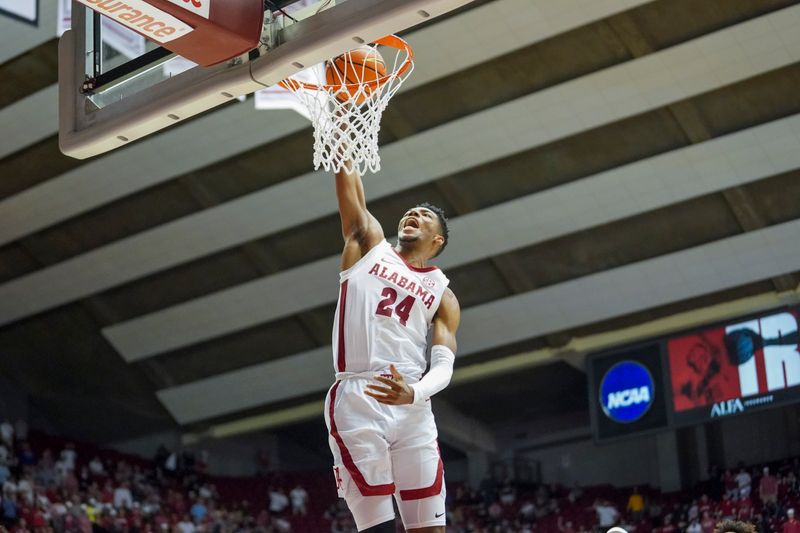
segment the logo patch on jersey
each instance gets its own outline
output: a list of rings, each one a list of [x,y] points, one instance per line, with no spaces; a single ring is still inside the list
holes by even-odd
[[[436,284],[434,280],[426,276],[427,277],[423,277],[422,282],[425,286],[429,288],[433,288]]]

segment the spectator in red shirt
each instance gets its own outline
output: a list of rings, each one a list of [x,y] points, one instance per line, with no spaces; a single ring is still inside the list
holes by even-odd
[[[734,475],[730,469],[729,469],[724,472],[722,479],[725,490],[725,494],[731,499],[738,497],[739,490],[737,482]]]
[[[759,495],[762,503],[770,508],[774,508],[777,504],[778,488],[778,481],[776,477],[770,474],[769,467],[764,467],[762,476],[759,485]]]
[[[800,523],[795,517],[795,510],[791,508],[787,510],[787,519],[784,523],[782,529],[782,533],[800,533]]]
[[[751,521],[753,514],[753,506],[751,498],[747,497],[742,497],[738,502],[738,519],[744,521]]]
[[[659,530],[660,533],[677,533],[677,528],[672,522],[672,516],[673,515],[669,514],[664,517],[664,521],[663,525]]]
[[[731,499],[728,493],[725,493],[720,504],[719,509],[723,520],[732,520],[736,515],[736,509],[735,502],[731,500]]]

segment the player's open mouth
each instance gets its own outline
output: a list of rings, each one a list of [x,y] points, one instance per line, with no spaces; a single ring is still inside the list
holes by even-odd
[[[419,224],[416,220],[412,219],[408,219],[410,220],[407,220],[404,226],[403,225],[404,229],[409,227],[413,227],[414,228],[419,229]]]

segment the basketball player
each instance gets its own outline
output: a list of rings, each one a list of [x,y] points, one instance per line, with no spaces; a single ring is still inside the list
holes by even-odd
[[[447,386],[452,375],[460,307],[448,284],[448,279],[436,266],[427,266],[427,261],[438,255],[446,245],[448,236],[447,221],[441,208],[424,203],[407,210],[399,222],[397,243],[394,247],[385,240],[382,227],[366,208],[362,180],[356,171],[336,173],[336,190],[345,244],[341,260],[340,287],[333,334],[333,355],[336,379],[327,396],[325,410],[338,494],[345,499],[360,532],[395,533],[392,497],[396,500],[406,531],[420,533],[445,533],[445,488],[442,463],[437,445],[437,432],[429,398]],[[427,331],[433,326],[430,370],[424,375]]]

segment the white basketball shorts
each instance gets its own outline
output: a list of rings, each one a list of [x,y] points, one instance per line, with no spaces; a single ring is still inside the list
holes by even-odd
[[[404,526],[408,529],[445,525],[445,487],[442,464],[437,442],[437,432],[430,402],[421,405],[385,405],[364,394],[367,383],[376,383],[369,375],[360,374],[334,383],[326,398],[325,417],[329,432],[329,442],[334,458],[334,476],[339,497],[345,498],[359,531],[395,519],[392,497],[396,500]]]

